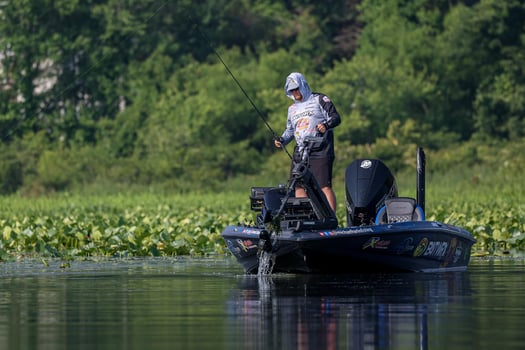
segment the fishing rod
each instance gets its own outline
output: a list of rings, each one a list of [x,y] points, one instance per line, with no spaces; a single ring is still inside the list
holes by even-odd
[[[217,57],[240,89],[251,104],[254,109],[262,120],[271,133],[274,140],[282,140],[275,132],[269,124],[267,120],[262,113],[257,107],[246,91],[243,87],[215,48],[206,34],[202,31],[197,23],[190,17],[190,18],[195,25],[197,30]],[[283,143],[281,142],[281,148],[283,149],[290,159],[292,159],[291,155],[288,151]]]

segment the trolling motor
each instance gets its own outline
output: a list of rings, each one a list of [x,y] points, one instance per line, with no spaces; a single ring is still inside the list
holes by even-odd
[[[272,248],[271,238],[270,233],[266,230],[262,230],[259,235],[259,238],[258,249],[261,250],[268,252],[271,252]]]

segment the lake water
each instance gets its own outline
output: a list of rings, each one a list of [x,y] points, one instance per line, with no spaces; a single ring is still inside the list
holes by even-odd
[[[246,276],[233,258],[161,258],[120,260],[72,261],[68,265],[62,261],[23,260],[16,262],[0,262],[0,349],[327,349],[525,349],[525,263],[521,260],[472,260],[467,272],[308,276],[292,275],[276,275],[269,277]]]

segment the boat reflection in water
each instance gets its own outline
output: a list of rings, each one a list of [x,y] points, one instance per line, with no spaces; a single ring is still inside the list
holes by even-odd
[[[433,334],[430,324],[436,326],[447,323],[447,309],[454,296],[470,294],[466,273],[457,272],[444,274],[345,275],[321,276],[287,275],[245,276],[240,285],[230,296],[229,305],[230,327],[241,327],[235,331],[240,339],[234,341],[244,348],[267,348],[326,349],[406,348],[429,349],[429,334]],[[439,345],[444,330],[442,326],[434,332],[433,345]]]

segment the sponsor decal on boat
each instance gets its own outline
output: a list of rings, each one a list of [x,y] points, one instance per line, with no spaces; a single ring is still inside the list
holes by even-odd
[[[334,231],[332,231],[332,234],[347,234],[362,233],[366,233],[373,232],[375,231],[371,228],[345,228],[340,230]]]
[[[391,241],[389,240],[383,240],[379,237],[372,237],[363,245],[362,250],[369,248],[378,249],[387,249],[390,245]]]
[[[443,267],[447,267],[449,263],[457,264],[459,260],[464,260],[465,258],[463,252],[464,251],[462,243],[455,237],[454,237],[450,240],[448,249],[445,257],[443,263],[439,266]]]
[[[425,252],[428,245],[428,240],[425,236],[424,238],[422,238],[416,247],[413,254],[414,257],[417,257],[421,255]]]
[[[461,260],[464,260],[468,257],[463,254],[467,251],[465,250],[464,249],[463,244],[457,240],[458,239],[454,237],[450,242],[449,253],[447,253],[447,260],[452,261],[456,263]]]
[[[242,230],[242,234],[248,234],[246,235],[252,234],[260,235],[260,231],[259,229],[249,228],[251,227],[246,227]]]
[[[457,251],[456,246],[457,248],[458,241],[456,237],[453,237],[450,241],[449,246],[447,251],[446,256],[444,260],[448,262],[452,261],[455,263],[457,262],[457,258],[455,258],[456,253]]]
[[[407,237],[400,243],[395,247],[395,250],[397,254],[402,254],[404,253],[413,251],[415,247],[414,245],[414,241],[413,237]]]
[[[458,247],[456,247],[454,257],[454,263],[457,263],[460,259],[463,260],[464,260],[468,257],[463,254],[464,252],[463,246],[460,243]],[[464,251],[467,252],[467,250]]]
[[[251,240],[247,240],[237,239],[237,245],[243,249],[246,252],[251,249],[256,248],[257,248],[257,245]]]
[[[235,257],[240,258],[243,256],[241,249],[233,242],[231,240],[227,240],[226,243],[229,249]]]
[[[445,241],[430,241],[424,253],[423,252],[423,256],[429,256],[442,257],[446,255],[447,250],[449,243]]]
[[[346,234],[365,233],[374,232],[373,229],[369,228],[356,228],[358,229],[352,228],[345,228],[343,229],[339,229],[331,231],[322,231],[318,232],[319,235],[325,237],[334,236],[342,234]]]

